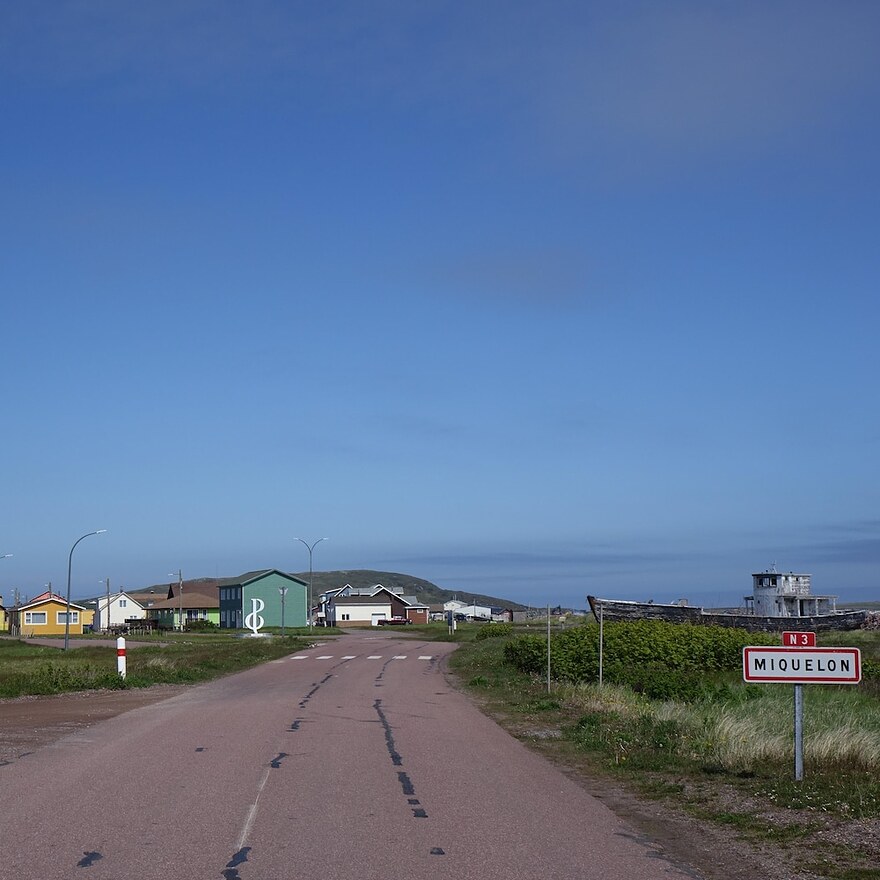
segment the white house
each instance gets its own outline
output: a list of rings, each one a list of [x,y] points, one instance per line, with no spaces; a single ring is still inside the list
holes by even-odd
[[[428,606],[418,602],[414,597],[407,598],[381,585],[375,585],[370,591],[354,589],[347,585],[345,589],[326,591],[321,598],[321,611],[318,616],[319,624],[342,627],[371,625],[376,626],[393,619],[406,620],[412,623],[427,623],[428,615]]]
[[[118,593],[109,595],[109,603],[106,595],[93,600],[87,604],[95,609],[95,613],[92,626],[94,631],[102,631],[112,627],[121,626],[131,619],[143,619],[147,616],[144,607],[135,599],[121,589]]]

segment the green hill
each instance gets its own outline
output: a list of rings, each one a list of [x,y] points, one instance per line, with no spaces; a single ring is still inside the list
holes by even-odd
[[[486,605],[512,609],[521,609],[526,607],[506,599],[484,595],[443,589],[429,581],[409,575],[399,573],[369,570],[340,570],[342,571],[313,572],[313,592],[316,597],[325,590],[341,587],[348,584],[354,587],[368,587],[380,584],[393,590],[401,589],[404,595],[414,595],[426,605],[439,604],[454,598],[467,602],[475,601]],[[291,573],[296,577],[308,582],[310,573]]]

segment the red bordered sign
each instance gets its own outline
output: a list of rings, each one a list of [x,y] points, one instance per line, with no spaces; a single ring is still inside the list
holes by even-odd
[[[861,661],[860,650],[856,648],[801,648],[754,646],[743,648],[743,676],[745,681],[756,683],[779,683],[808,684],[813,683],[858,684],[861,679]]]

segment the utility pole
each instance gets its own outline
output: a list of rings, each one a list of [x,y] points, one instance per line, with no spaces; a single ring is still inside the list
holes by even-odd
[[[180,630],[182,633],[184,629],[183,616],[183,605],[182,598],[183,590],[182,569],[179,569],[178,574],[179,607],[179,620]]]
[[[108,576],[106,579],[106,616],[107,614],[105,631],[109,633],[110,627],[110,579]]]

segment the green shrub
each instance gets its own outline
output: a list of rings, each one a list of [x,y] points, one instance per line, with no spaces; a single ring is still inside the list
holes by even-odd
[[[598,628],[585,626],[563,631],[551,639],[551,673],[554,678],[573,682],[597,680],[598,676]]]
[[[546,640],[534,635],[523,635],[515,638],[505,644],[503,651],[504,661],[512,665],[520,671],[529,674],[537,673],[546,669]]]
[[[188,620],[185,625],[186,632],[196,632],[215,631],[219,629],[218,625],[209,620],[198,619],[194,620]]]
[[[738,629],[647,621],[608,624],[604,626],[603,677],[609,681],[627,685],[653,699],[691,702],[698,699],[707,686],[706,674],[741,670],[743,647],[752,644],[776,644],[779,638],[771,634],[757,634]],[[599,660],[598,625],[588,624],[557,633],[551,637],[551,675],[557,680],[573,682],[592,682],[598,680]],[[514,638],[504,646],[505,661],[530,675],[546,670],[546,639],[535,634]]]
[[[705,674],[690,670],[673,669],[660,664],[634,667],[629,665],[617,663],[607,670],[607,680],[614,683],[628,686],[635,692],[653,700],[682,702],[687,703],[696,702],[704,693]]]
[[[475,640],[480,641],[485,639],[512,635],[513,627],[511,623],[490,623],[482,626],[476,633]]]

